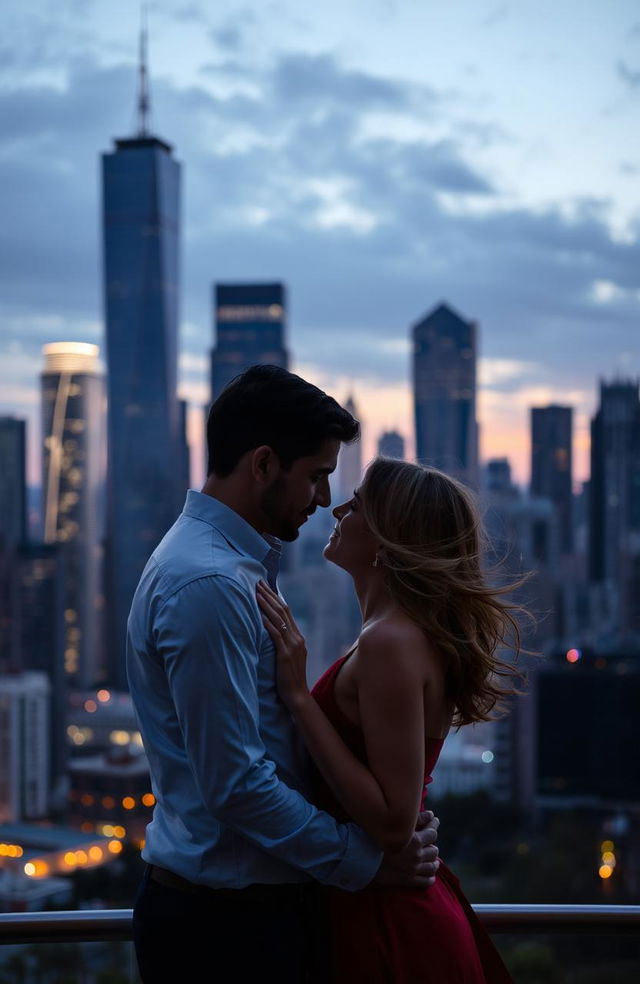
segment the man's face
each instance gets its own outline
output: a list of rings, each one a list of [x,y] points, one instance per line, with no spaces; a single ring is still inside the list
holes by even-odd
[[[340,446],[340,440],[329,439],[323,443],[317,454],[296,459],[288,471],[280,470],[272,483],[264,493],[261,504],[262,510],[268,521],[268,526],[265,531],[285,541],[294,541],[298,536],[300,527],[315,510],[318,506],[325,507],[330,505],[329,475],[335,470]]]

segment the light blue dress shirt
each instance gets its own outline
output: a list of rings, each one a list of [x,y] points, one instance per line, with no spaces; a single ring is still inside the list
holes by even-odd
[[[127,664],[130,688],[149,762],[156,803],[142,858],[196,883],[216,887],[238,888],[255,883],[301,882],[311,879],[355,891],[371,881],[382,859],[379,850],[357,825],[339,823],[307,802],[310,791],[309,759],[286,708],[278,697],[275,685],[275,649],[263,623],[256,599],[256,581],[267,578],[274,586],[279,562],[280,543],[261,536],[235,512],[211,496],[189,490],[183,512],[149,559],[134,597],[128,623]]]

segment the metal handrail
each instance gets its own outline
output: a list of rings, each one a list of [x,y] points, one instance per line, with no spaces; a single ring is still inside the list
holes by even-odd
[[[624,905],[475,904],[473,908],[489,932],[518,934],[549,933],[596,933],[623,934],[640,932],[640,906]],[[132,939],[132,910],[128,909],[11,913],[0,914],[0,944],[63,942],[119,941]]]

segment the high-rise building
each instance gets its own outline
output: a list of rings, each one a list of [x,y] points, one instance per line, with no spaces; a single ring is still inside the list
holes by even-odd
[[[487,461],[484,471],[484,486],[487,493],[497,493],[518,498],[518,489],[513,485],[510,462],[508,458],[492,458]]]
[[[15,551],[26,539],[27,533],[26,510],[26,425],[24,421],[8,417],[0,417],[0,509],[0,672],[12,664],[12,637],[15,624],[15,608],[13,571],[15,566]]]
[[[190,485],[190,474],[191,458],[190,449],[188,441],[188,404],[186,400],[179,400],[179,438],[181,473],[181,482],[185,495]]]
[[[211,403],[215,400],[226,386],[235,376],[256,364],[268,364],[288,368],[288,353],[285,346],[286,308],[286,293],[283,283],[239,283],[235,284],[215,284],[214,292],[215,345],[211,353]]]
[[[380,437],[378,441],[378,454],[387,457],[401,460],[405,460],[405,441],[401,434],[394,430],[392,431],[384,432]]]
[[[69,693],[68,676],[65,671],[65,655],[69,622],[65,620],[67,593],[66,560],[68,552],[62,544],[27,543],[19,548],[13,570],[13,642],[14,650],[13,667],[25,673],[45,674],[50,684],[49,747],[50,789],[56,793],[63,789],[67,757],[67,744],[66,731]]]
[[[101,501],[104,479],[103,431],[104,387],[98,361],[99,350],[96,345],[73,342],[44,345],[45,366],[41,376],[42,392],[43,482],[43,538],[45,543],[62,545],[65,555],[65,667],[70,685],[84,688],[95,682],[101,674],[101,594],[103,525],[101,511]]]
[[[476,417],[476,373],[477,323],[462,318],[446,304],[441,303],[413,326],[413,377],[416,437],[416,456],[418,461],[437,468],[473,487],[477,487],[478,433]]]
[[[6,546],[14,545],[25,541],[27,534],[26,505],[26,422],[12,417],[0,417],[0,461],[2,465],[0,472],[0,552]]]
[[[40,673],[9,674],[0,678],[0,823],[44,817],[49,810],[49,749],[48,745],[49,683],[45,674]]]
[[[540,498],[547,498],[553,503],[558,515],[558,523],[561,551],[565,554],[571,554],[573,548],[572,437],[572,408],[567,406],[551,405],[531,408],[531,495]]]
[[[125,658],[126,623],[133,594],[146,560],[174,520],[183,498],[182,468],[175,469],[180,460],[179,411],[176,388],[178,315],[180,167],[169,144],[149,133],[147,126],[148,102],[144,53],[140,71],[139,127],[135,137],[115,140],[115,151],[103,155],[104,284],[108,386],[107,593],[108,607],[110,679],[118,688],[126,689]]]
[[[639,381],[616,380],[609,383],[600,381],[600,405],[591,423],[591,474],[589,490],[589,560],[590,580],[598,587],[599,601],[595,617],[611,645],[640,639],[640,412]]]
[[[338,496],[341,501],[352,496],[354,491],[361,483],[363,466],[362,457],[362,445],[361,438],[356,441],[342,446],[339,454],[338,471]],[[355,418],[359,420],[358,409],[351,394],[344,403],[344,408]]]

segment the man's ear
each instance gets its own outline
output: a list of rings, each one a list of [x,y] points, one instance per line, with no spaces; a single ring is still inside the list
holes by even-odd
[[[251,452],[250,463],[251,474],[255,481],[261,484],[270,484],[279,472],[281,467],[279,457],[271,447],[267,445],[262,445]]]

